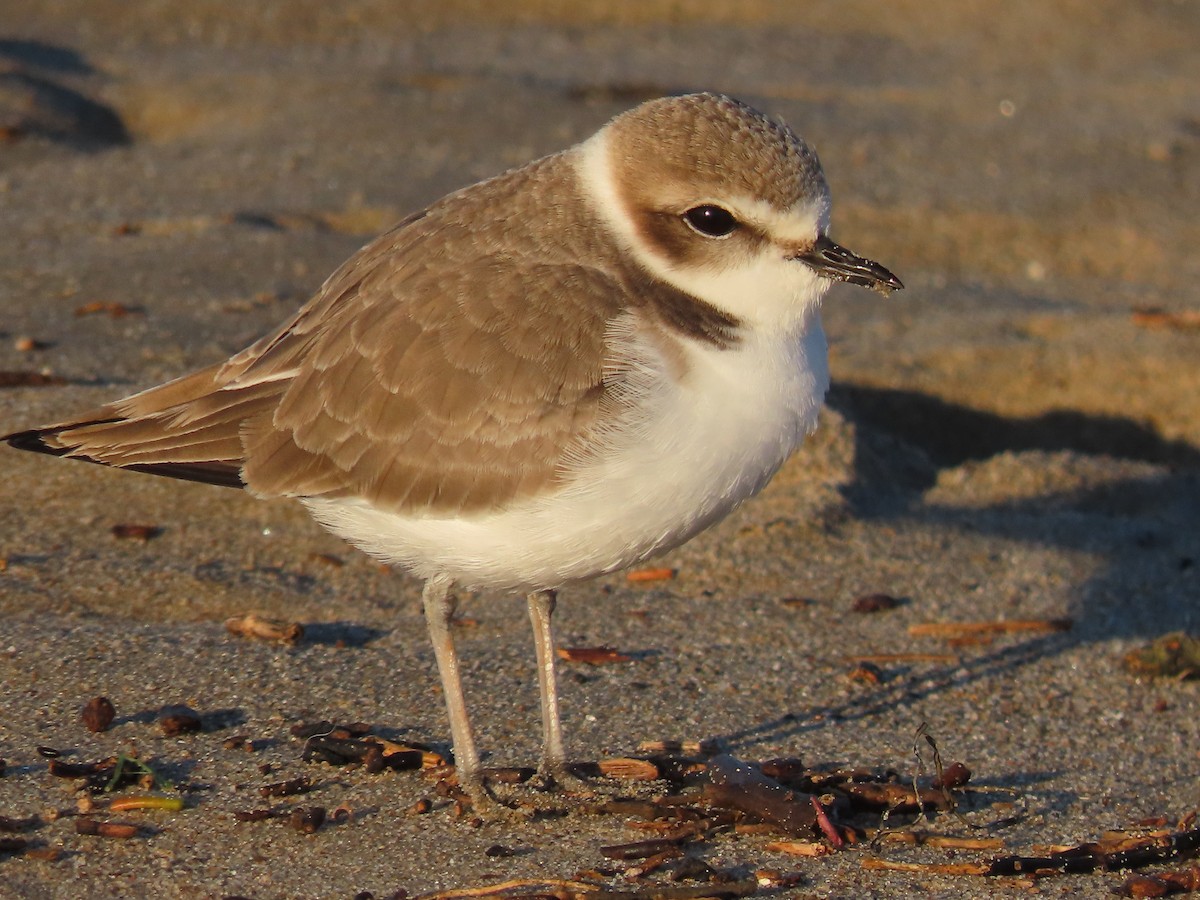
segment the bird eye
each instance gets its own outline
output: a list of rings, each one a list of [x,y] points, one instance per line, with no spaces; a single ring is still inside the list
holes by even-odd
[[[738,223],[733,214],[723,208],[713,205],[702,205],[688,210],[683,217],[688,224],[699,233],[708,237],[718,238],[727,236],[737,228]]]

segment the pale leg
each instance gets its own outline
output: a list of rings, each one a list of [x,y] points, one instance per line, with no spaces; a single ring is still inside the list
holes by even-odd
[[[529,613],[533,628],[541,702],[543,725],[543,754],[540,768],[543,773],[560,779],[568,774],[562,737],[555,665],[555,654],[551,631],[551,618],[556,605],[556,592],[551,589],[530,593],[528,600]]]
[[[451,592],[452,580],[444,576],[436,576],[425,581],[422,598],[425,615],[442,684],[450,725],[456,767],[460,784],[474,800],[484,795],[478,754],[465,703],[457,655],[450,627],[456,604]]]

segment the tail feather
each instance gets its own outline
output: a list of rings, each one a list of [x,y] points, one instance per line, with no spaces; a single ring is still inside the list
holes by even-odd
[[[244,487],[242,429],[246,422],[260,415],[269,415],[281,386],[275,382],[261,383],[242,388],[226,389],[221,383],[222,366],[215,366],[106,406],[76,420],[18,432],[0,438],[15,448],[56,456],[76,458],[105,465],[222,486]]]

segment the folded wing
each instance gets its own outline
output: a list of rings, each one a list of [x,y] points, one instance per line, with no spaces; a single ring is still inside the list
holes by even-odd
[[[505,194],[528,193],[526,169],[493,182],[485,200],[470,190],[453,195],[368,245],[335,273],[307,305],[281,328],[228,361],[100,408],[76,420],[8,436],[13,446],[180,478],[248,488],[259,496],[360,497],[386,510],[448,514],[497,508],[551,488],[577,441],[603,416],[606,329],[620,311],[622,290],[607,273],[575,264],[569,247],[544,246],[488,210],[505,208]],[[563,220],[560,231],[569,242],[575,222]]]

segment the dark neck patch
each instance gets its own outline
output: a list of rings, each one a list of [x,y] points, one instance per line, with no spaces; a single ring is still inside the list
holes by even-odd
[[[738,318],[652,275],[635,262],[621,267],[620,276],[628,293],[638,305],[645,307],[659,320],[673,331],[723,350],[731,349],[740,343],[739,330],[742,324]]]

